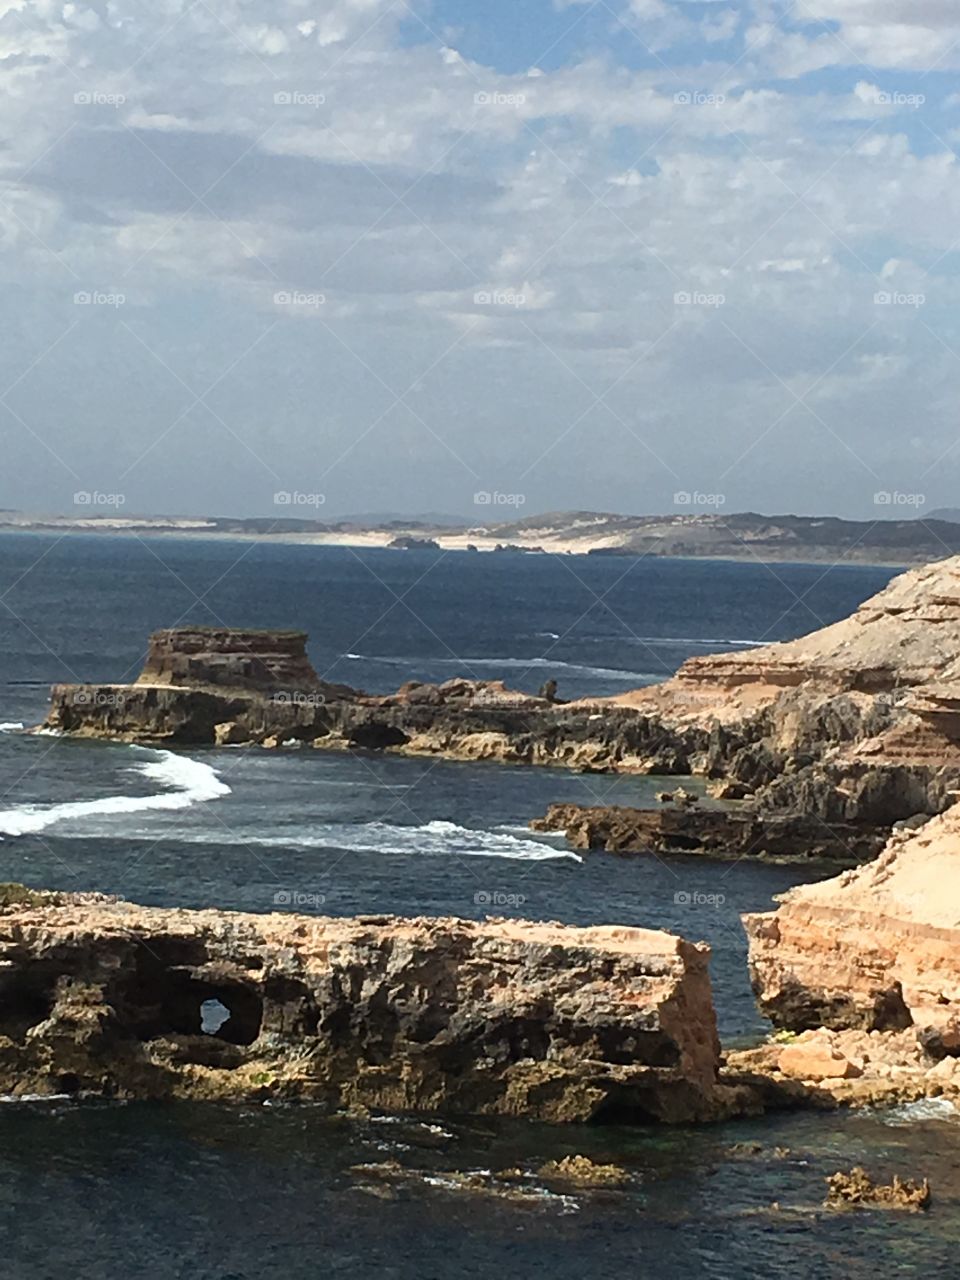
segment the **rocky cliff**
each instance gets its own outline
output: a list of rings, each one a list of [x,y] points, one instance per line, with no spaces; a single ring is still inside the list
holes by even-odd
[[[74,734],[206,744],[308,745],[326,749],[373,749],[460,759],[563,766],[590,771],[706,776],[744,800],[751,819],[735,824],[749,847],[774,851],[791,838],[799,851],[817,852],[831,843],[853,859],[873,854],[895,823],[942,812],[960,783],[960,556],[903,574],[848,618],[790,643],[687,661],[672,680],[615,698],[564,704],[505,688],[501,683],[455,679],[439,685],[408,684],[389,696],[375,696],[319,681],[306,656],[304,635],[293,632],[239,632],[187,628],[156,633],[143,674],[133,686],[54,686],[46,728]],[[690,816],[688,847],[710,848],[712,823]]]
[[[930,1045],[952,1053],[960,1052],[960,804],[915,831],[898,831],[874,862],[820,883],[797,887],[781,897],[777,911],[747,916],[744,920],[749,940],[751,976],[761,1008],[780,1026],[795,1030],[814,1028],[884,1030],[911,1027]]]
[[[181,627],[158,631],[150,637],[147,659],[136,684],[151,686],[204,686],[261,691],[290,689],[319,690],[323,687],[306,654],[306,633],[297,631],[253,630],[199,627]]]
[[[92,896],[9,893],[0,911],[0,1093],[93,1093],[111,1097],[243,1100],[308,1099],[326,1105],[457,1114],[522,1115],[555,1122],[600,1119],[684,1121],[714,1117],[729,1106],[717,1084],[719,1050],[708,973],[709,949],[661,932],[621,927],[578,928],[518,921],[367,917],[344,919],[145,908]]]

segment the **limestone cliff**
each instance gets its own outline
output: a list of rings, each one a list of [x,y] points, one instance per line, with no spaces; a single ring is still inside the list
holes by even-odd
[[[829,880],[796,888],[781,897],[778,910],[744,917],[750,945],[751,975],[761,1008],[779,1025],[793,1030],[818,1027],[886,1030],[913,1026],[927,1041],[953,1053],[960,1051],[960,804],[915,831],[898,831],[876,861]]]

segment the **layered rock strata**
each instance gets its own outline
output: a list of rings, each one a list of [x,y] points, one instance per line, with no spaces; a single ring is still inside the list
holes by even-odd
[[[203,686],[261,691],[286,688],[319,690],[324,687],[314,671],[306,653],[307,633],[296,631],[258,630],[196,627],[182,627],[157,631],[150,638],[146,661],[136,684],[150,686]]]
[[[717,1080],[719,1049],[708,974],[709,948],[664,933],[621,927],[581,928],[513,921],[367,917],[343,919],[146,908],[94,896],[24,893],[0,911],[0,1093],[90,1093],[119,1098],[308,1099],[331,1107],[368,1107],[400,1112],[520,1115],[556,1122],[604,1119],[682,1121],[711,1118],[731,1106]]]
[[[751,976],[760,1006],[778,1026],[796,1030],[819,1027],[870,1030],[914,1029],[925,1045],[942,1054],[960,1054],[960,804],[916,830],[896,832],[876,861],[826,881],[798,887],[781,896],[777,911],[745,916]]]

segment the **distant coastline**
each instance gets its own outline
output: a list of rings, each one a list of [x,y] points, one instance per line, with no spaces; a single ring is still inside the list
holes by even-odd
[[[518,520],[463,526],[442,525],[410,518],[368,523],[277,518],[90,516],[41,516],[0,511],[0,532],[206,539],[362,548],[394,548],[399,552],[421,549],[497,554],[631,556],[700,560],[869,565],[894,568],[925,563],[960,553],[960,523],[942,519],[920,520],[848,521],[833,517],[759,515],[755,513],[647,516],[584,512],[549,513]]]

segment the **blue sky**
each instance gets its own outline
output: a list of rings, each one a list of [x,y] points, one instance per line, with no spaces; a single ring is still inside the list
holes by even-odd
[[[6,135],[0,153],[0,307],[6,340],[0,353],[0,507],[74,512],[76,493],[104,493],[124,512],[276,514],[275,493],[303,490],[317,513],[444,510],[480,519],[475,492],[519,494],[524,510],[677,511],[676,494],[701,493],[725,510],[834,512],[869,519],[954,505],[959,457],[957,275],[960,258],[960,11],[953,0],[595,0],[326,0],[55,4],[47,0],[0,0],[0,82]]]

